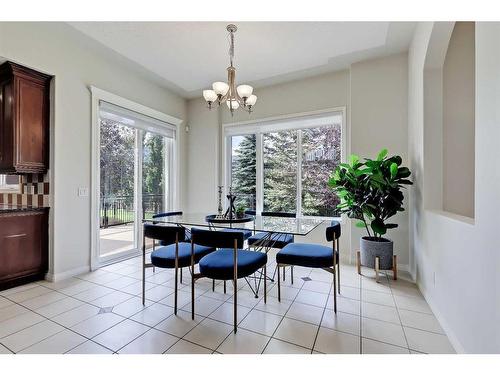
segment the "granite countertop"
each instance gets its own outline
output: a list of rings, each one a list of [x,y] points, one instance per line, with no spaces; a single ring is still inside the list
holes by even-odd
[[[37,207],[22,205],[18,205],[0,204],[0,214],[3,213],[17,212],[30,211],[38,211],[50,209],[47,207]]]

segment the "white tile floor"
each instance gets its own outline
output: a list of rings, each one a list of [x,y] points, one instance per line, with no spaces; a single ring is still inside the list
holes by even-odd
[[[373,271],[365,268],[360,277],[353,266],[343,265],[341,271],[341,294],[337,296],[338,314],[333,313],[333,291],[331,285],[331,275],[323,271],[295,267],[293,286],[288,271],[286,281],[282,283],[282,301],[278,303],[276,283],[268,283],[268,302],[264,305],[262,292],[256,299],[244,281],[240,280],[238,286],[239,327],[237,335],[232,332],[232,284],[227,283],[227,294],[223,294],[222,283],[218,283],[215,294],[211,289],[211,281],[202,279],[196,283],[195,321],[191,320],[190,287],[189,272],[184,271],[184,283],[180,286],[178,315],[173,315],[173,270],[147,269],[146,307],[141,304],[141,258],[133,258],[96,271],[56,283],[42,281],[0,292],[0,353],[158,353],[287,353],[292,354],[315,353],[384,353],[388,354],[431,353],[454,353],[453,348],[427,304],[414,284],[402,278],[396,281],[385,275],[379,284],[375,282]],[[274,252],[269,254],[268,275],[275,269]]]

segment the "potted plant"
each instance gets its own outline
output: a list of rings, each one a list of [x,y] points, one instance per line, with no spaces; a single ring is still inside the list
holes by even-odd
[[[246,206],[243,204],[239,204],[236,208],[236,214],[237,218],[243,218],[245,215]]]
[[[375,259],[379,257],[379,269],[393,269],[393,242],[388,238],[384,237],[389,229],[398,228],[397,224],[388,222],[388,220],[399,212],[404,211],[403,204],[404,196],[401,189],[413,183],[408,179],[411,174],[410,170],[406,167],[401,166],[403,159],[399,156],[387,156],[387,149],[382,149],[375,160],[365,158],[362,162],[357,155],[350,155],[350,163],[342,163],[334,170],[328,183],[340,199],[339,209],[341,213],[345,213],[349,217],[357,220],[356,226],[366,229],[367,235],[360,238],[361,264],[370,267],[375,268]]]

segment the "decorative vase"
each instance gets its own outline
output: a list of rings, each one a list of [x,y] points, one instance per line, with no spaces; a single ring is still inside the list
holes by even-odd
[[[393,269],[393,241],[389,239],[364,236],[360,240],[361,265],[372,268],[375,268],[375,261],[376,257],[379,257],[379,270],[389,270]]]

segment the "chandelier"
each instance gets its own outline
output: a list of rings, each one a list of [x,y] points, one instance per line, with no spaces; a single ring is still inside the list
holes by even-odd
[[[226,102],[232,116],[234,111],[240,107],[250,113],[257,100],[257,96],[252,94],[253,92],[253,87],[245,84],[235,87],[235,76],[236,70],[233,65],[234,51],[234,34],[237,30],[236,26],[230,23],[226,28],[229,33],[230,41],[229,55],[230,59],[230,65],[227,69],[228,75],[228,83],[222,82],[214,82],[212,85],[213,90],[203,90],[203,96],[207,103],[209,109],[212,109],[213,105],[216,101],[219,107],[221,103]]]

